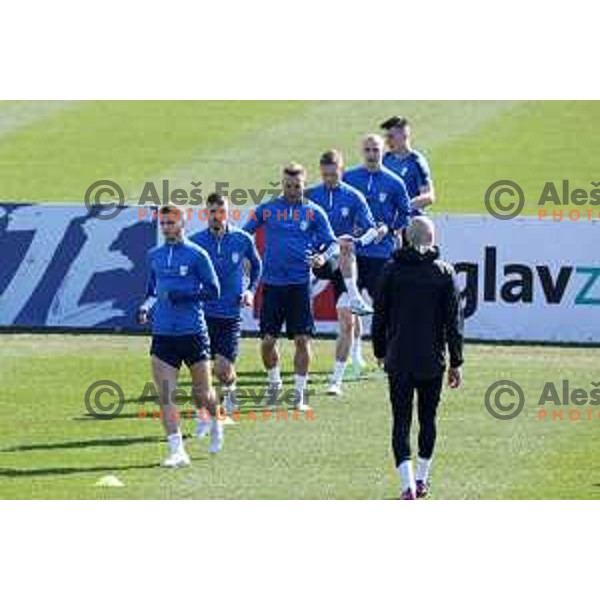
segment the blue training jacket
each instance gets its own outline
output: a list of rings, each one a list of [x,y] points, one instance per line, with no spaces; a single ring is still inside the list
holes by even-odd
[[[391,152],[387,152],[384,156],[383,161],[384,166],[402,178],[405,183],[410,199],[414,198],[420,195],[420,188],[431,183],[430,167],[425,157],[420,153],[412,149],[410,152],[401,157]],[[422,209],[412,209],[411,216],[419,215],[423,214]]]
[[[410,211],[410,202],[406,186],[400,177],[383,167],[373,172],[369,171],[365,166],[361,165],[350,169],[345,172],[343,177],[344,181],[361,192],[365,197],[375,221],[378,225],[382,223],[388,226],[389,231],[383,240],[378,243],[373,243],[356,249],[356,255],[377,258],[389,258],[395,247],[393,231],[405,227],[408,223]]]
[[[219,298],[220,288],[216,272],[206,251],[187,239],[176,243],[166,243],[149,251],[148,258],[149,281],[146,296],[157,299],[151,311],[152,331],[153,335],[185,335],[206,333],[206,325],[201,302]]]
[[[306,200],[292,204],[283,197],[279,197],[259,205],[255,210],[250,211],[244,230],[251,234],[263,226],[265,231],[265,248],[263,266],[263,282],[269,285],[288,285],[308,283],[310,279],[310,266],[307,259],[310,254],[337,243],[333,231],[325,213],[317,204]]]
[[[320,206],[326,213],[335,235],[339,236],[348,234],[357,238],[376,225],[366,200],[361,192],[342,181],[331,189],[323,183],[306,190],[305,196]]]
[[[235,318],[240,316],[241,304],[240,306],[241,295],[244,290],[244,264],[245,260],[249,261],[250,267],[248,289],[255,293],[261,275],[262,263],[253,239],[251,235],[227,222],[224,233],[220,236],[216,234],[207,228],[191,236],[190,240],[205,250],[208,254],[216,271],[220,283],[221,294],[218,299],[206,301],[204,305],[204,311],[206,315],[212,317]]]

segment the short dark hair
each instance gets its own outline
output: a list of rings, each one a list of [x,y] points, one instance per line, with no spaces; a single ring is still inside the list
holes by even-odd
[[[335,149],[331,149],[326,151],[321,155],[319,163],[321,166],[330,165],[343,166],[343,157],[341,152]]]
[[[206,204],[211,205],[224,206],[226,202],[226,197],[216,192],[212,192],[207,198]]]
[[[165,206],[161,206],[159,213],[160,216],[166,215],[172,217],[176,215],[178,217],[185,223],[186,217],[185,213],[180,207],[167,205]]]
[[[174,213],[182,215],[184,214],[183,210],[179,207],[175,206],[165,205],[166,206],[161,206],[159,213],[161,215],[168,215],[172,213]]]
[[[380,128],[386,130],[390,130],[390,129],[398,127],[398,128],[408,126],[410,125],[408,118],[398,115],[396,115],[388,119],[381,123]]]

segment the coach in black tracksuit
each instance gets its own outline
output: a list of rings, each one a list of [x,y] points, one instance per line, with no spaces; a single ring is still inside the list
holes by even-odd
[[[390,395],[393,411],[393,449],[403,489],[402,498],[409,499],[427,496],[429,472],[436,436],[436,413],[440,398],[446,365],[445,352],[447,346],[450,359],[448,381],[449,387],[459,387],[462,379],[463,318],[456,278],[453,267],[439,259],[439,250],[433,245],[435,233],[433,224],[427,217],[415,217],[406,231],[407,245],[396,251],[383,270],[375,298],[372,331],[374,354],[384,365],[389,378]],[[416,389],[419,429],[416,479],[413,475],[410,446],[410,430],[412,415],[413,396]]]

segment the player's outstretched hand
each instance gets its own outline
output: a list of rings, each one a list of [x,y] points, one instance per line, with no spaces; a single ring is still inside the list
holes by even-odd
[[[316,253],[318,254],[312,254],[309,258],[310,264],[312,268],[319,268],[325,265],[326,261],[324,256],[321,254]]]
[[[139,308],[137,314],[137,320],[140,325],[144,325],[148,324],[149,320],[149,311],[145,308]]]
[[[254,299],[254,295],[252,291],[248,290],[246,290],[241,296],[241,301],[240,303],[242,307],[246,307],[251,308],[253,305]]]
[[[378,225],[377,230],[377,235],[374,241],[374,243],[379,243],[384,239],[388,232],[388,226],[382,223]]]
[[[462,369],[460,366],[455,368],[448,368],[448,376],[447,378],[449,388],[456,389],[461,386],[463,377],[462,373]]]

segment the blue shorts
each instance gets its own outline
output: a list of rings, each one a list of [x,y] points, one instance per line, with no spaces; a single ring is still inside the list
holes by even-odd
[[[275,337],[280,335],[284,322],[287,336],[290,340],[299,335],[314,336],[315,328],[312,310],[310,282],[305,284],[294,284],[278,286],[265,284],[263,287],[262,302],[260,313],[260,334],[262,338],[268,335]]]
[[[357,268],[358,274],[357,281],[358,289],[362,291],[363,289],[367,290],[371,299],[374,299],[380,277],[383,271],[384,266],[388,262],[388,258],[380,258],[361,256],[357,256]]]
[[[210,360],[210,344],[207,332],[189,335],[153,335],[150,355],[155,356],[162,361],[177,369],[181,367],[182,361],[189,367],[200,361]]]
[[[238,355],[239,345],[239,341],[241,334],[241,320],[238,316],[232,318],[205,316],[210,340],[211,356],[213,359],[217,355],[224,357],[231,363],[235,362]]]

